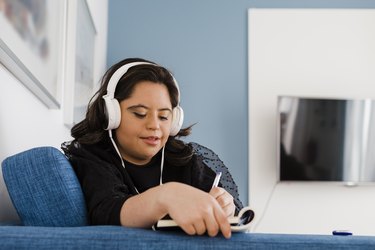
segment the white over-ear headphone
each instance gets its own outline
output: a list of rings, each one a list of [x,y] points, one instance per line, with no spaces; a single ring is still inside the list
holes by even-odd
[[[121,117],[121,111],[120,106],[118,100],[114,96],[116,87],[119,81],[126,73],[131,67],[138,65],[152,65],[159,66],[152,63],[144,62],[132,62],[122,66],[113,73],[111,77],[107,86],[107,94],[102,97],[105,102],[105,109],[107,116],[108,122],[108,126],[104,129],[109,130],[116,129],[120,125]],[[173,108],[172,115],[172,122],[171,126],[170,135],[173,136],[177,135],[180,130],[182,126],[184,117],[183,110],[179,105],[180,99],[180,93],[178,85],[176,79],[171,75],[174,81],[176,87],[178,91],[178,102],[177,107]]]

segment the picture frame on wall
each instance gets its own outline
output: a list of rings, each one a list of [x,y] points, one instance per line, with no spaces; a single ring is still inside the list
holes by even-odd
[[[64,103],[63,107],[64,119],[64,124],[70,128],[77,123],[84,119],[88,103],[94,92],[95,83],[94,82],[94,62],[96,38],[96,28],[88,5],[86,0],[68,0],[67,33],[67,43],[65,67]]]
[[[1,0],[0,5],[0,61],[7,69],[39,99],[49,108],[59,109],[62,99],[62,86],[63,72],[62,68],[63,62],[64,41],[66,6],[66,1],[41,1],[31,0],[27,1],[17,0]]]

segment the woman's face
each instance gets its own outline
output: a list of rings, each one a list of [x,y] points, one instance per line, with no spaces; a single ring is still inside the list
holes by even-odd
[[[120,102],[121,114],[121,121],[119,126],[116,130],[117,143],[121,154],[124,159],[134,164],[141,165],[148,163],[160,150],[166,143],[170,132],[172,117],[172,105],[167,87],[163,84],[158,84],[148,81],[143,81],[135,85],[132,95],[127,99]]]

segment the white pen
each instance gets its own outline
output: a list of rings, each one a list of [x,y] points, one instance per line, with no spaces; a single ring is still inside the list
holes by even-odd
[[[223,172],[218,172],[215,177],[212,187],[213,188],[218,186],[222,173]]]

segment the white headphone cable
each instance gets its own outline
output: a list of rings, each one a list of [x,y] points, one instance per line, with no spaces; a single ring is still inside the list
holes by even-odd
[[[112,129],[108,130],[110,139],[115,149],[115,150],[120,158],[121,162],[123,168],[126,169],[125,164],[122,157],[120,152],[112,136]],[[162,185],[162,179],[164,163],[164,156],[165,146],[163,146],[162,151],[161,161],[160,170],[160,185]],[[139,192],[135,186],[134,184],[134,187],[137,193],[139,194]]]
[[[165,146],[162,147],[162,152],[160,170],[160,185],[164,184],[162,182],[163,169],[164,165],[164,156]]]
[[[259,219],[253,226],[251,231],[256,233],[258,227],[263,220],[269,208],[271,200],[275,191],[277,184],[278,183],[275,183],[268,197],[265,205],[261,215],[259,218]]]

